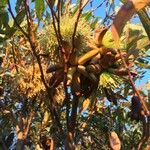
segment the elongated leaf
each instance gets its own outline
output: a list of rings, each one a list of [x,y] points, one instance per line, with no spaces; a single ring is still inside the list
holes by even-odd
[[[112,34],[114,38],[117,49],[118,48],[120,47],[119,38],[123,28],[128,20],[134,15],[134,12],[135,14],[137,10],[138,11],[144,7],[148,4],[150,3],[150,0],[128,0],[120,9],[117,14],[113,22],[112,27]]]
[[[147,34],[149,38],[150,41],[150,19],[145,9],[143,9],[139,11],[138,14],[140,19]]]
[[[113,150],[120,150],[121,148],[121,143],[119,138],[117,134],[118,133],[112,132],[111,133],[109,139],[110,145]]]
[[[5,10],[4,12],[0,13],[0,25],[1,23],[4,27],[4,29],[6,25],[7,26],[8,25],[9,17],[7,12]]]
[[[89,21],[91,19],[92,15],[92,11],[88,11],[84,13],[83,13],[81,17],[85,18],[85,20]]]
[[[25,15],[25,10],[23,9],[22,11],[17,14],[16,19],[17,23],[20,24],[21,24],[24,19]]]
[[[95,27],[98,22],[100,18],[101,17],[98,17],[94,18],[90,26],[91,26],[92,29],[95,29]]]
[[[90,99],[86,99],[85,101],[84,99],[83,106],[83,110],[81,111],[85,111],[87,108],[88,110],[88,108],[90,104]]]
[[[36,0],[35,3],[35,8],[36,14],[38,19],[41,20],[44,13],[45,4],[44,6],[44,0]]]
[[[19,12],[23,5],[24,5],[23,0],[17,0],[15,9],[18,14]]]
[[[138,63],[135,62],[138,67],[145,69],[150,69],[150,65],[149,64],[137,62]]]

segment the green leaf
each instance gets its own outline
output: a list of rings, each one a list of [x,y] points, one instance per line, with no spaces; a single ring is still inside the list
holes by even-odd
[[[5,11],[1,13],[0,12],[0,16],[1,20],[0,18],[0,24],[4,26],[4,29],[6,25],[7,26],[8,25],[9,17],[7,12]]]
[[[24,4],[22,0],[17,0],[15,9],[18,14],[20,10]]]
[[[44,13],[45,3],[44,5],[44,0],[36,0],[35,3],[35,11],[38,19],[41,20]]]
[[[91,19],[92,15],[92,11],[88,11],[84,13],[83,13],[81,17],[85,18],[85,20],[89,21]]]
[[[139,67],[145,69],[150,69],[150,64],[149,64],[145,62],[139,61],[140,60],[136,61],[135,60],[135,64]]]
[[[7,3],[7,0],[0,0],[0,7],[5,7]]]
[[[150,19],[145,9],[143,9],[139,11],[138,14],[140,19],[147,34],[149,38],[150,41]]]
[[[16,19],[17,23],[20,24],[21,24],[24,19],[25,15],[25,10],[23,9],[22,11],[17,14]]]
[[[94,18],[94,19],[91,24],[92,25],[90,25],[92,29],[95,29],[96,25],[97,23],[98,25],[98,22],[100,18],[101,17],[98,17]]]

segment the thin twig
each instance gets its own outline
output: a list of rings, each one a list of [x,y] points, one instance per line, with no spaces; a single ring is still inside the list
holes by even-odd
[[[31,111],[28,118],[26,128],[24,130],[24,139],[26,139],[31,125],[34,113],[32,110]]]
[[[84,0],[80,0],[79,3],[79,7],[77,16],[74,26],[74,30],[72,36],[72,48],[70,54],[74,52],[75,45],[75,41],[74,43],[75,40],[75,37],[77,29],[77,28],[79,21],[80,16],[85,6],[88,4],[89,0],[87,0],[87,1],[82,7],[82,1]],[[69,56],[70,58],[70,55]],[[68,57],[68,59],[69,59],[69,58]]]
[[[8,4],[8,10],[10,13],[15,23],[21,32],[29,39],[29,36],[18,23],[13,13],[11,7],[10,2],[11,1],[7,0]]]
[[[94,12],[95,11],[102,6],[105,1],[106,0],[103,0],[97,7],[93,8],[91,12]]]
[[[52,22],[53,26],[56,36],[59,47],[60,47],[61,43],[60,45],[60,40],[57,29],[56,25],[56,21],[58,21],[58,18],[57,18],[55,13],[52,7],[47,0],[46,1],[46,2],[48,5],[50,9],[52,16]]]
[[[88,114],[84,122],[82,122],[82,125],[81,123],[79,129],[80,127],[83,131],[85,127],[84,124],[87,124],[88,121],[92,115],[95,111],[97,102],[98,102],[98,99],[96,99],[96,101],[94,103],[92,108],[90,109],[92,110],[89,110]]]
[[[66,54],[66,51],[64,47],[61,34],[60,27],[60,9],[61,1],[59,0],[58,3],[58,17],[56,20],[55,13],[52,7],[48,2],[49,1],[46,1],[51,11],[53,23],[53,26],[56,36],[59,48],[60,49],[63,56],[64,64],[64,80],[63,84],[64,83],[65,99],[64,101],[66,102],[66,116],[67,124],[67,128],[69,128],[69,111],[70,101],[67,85],[67,78],[68,66],[68,62]],[[56,27],[57,25],[57,29]]]
[[[145,103],[140,95],[140,94],[136,87],[132,78],[132,76],[129,68],[126,62],[125,63],[124,57],[123,57],[120,49],[118,49],[118,53],[120,54],[121,59],[123,63],[123,64],[128,72],[129,78],[129,80],[134,92],[138,97],[143,107],[144,111],[146,114],[147,115],[149,116],[149,114],[150,116],[149,111]]]
[[[79,101],[79,98],[81,95],[72,94],[74,95],[73,98],[72,110],[70,120],[69,128],[70,132],[74,132],[74,130],[76,126],[77,110]]]
[[[15,54],[14,39],[13,38],[12,46],[12,50],[13,56],[15,67],[17,73],[19,73],[17,64],[17,60]]]
[[[33,19],[32,21],[30,13],[29,9],[30,11],[28,4],[27,6],[26,0],[24,2],[25,6],[27,19],[28,27],[28,31],[29,39],[28,39],[32,50],[35,57],[36,57],[38,65],[39,65],[39,67],[41,75],[41,79],[47,91],[49,91],[49,89],[47,83],[46,83],[44,75],[43,70],[41,63],[41,60],[39,56],[36,51],[37,45],[36,40],[36,36],[34,30],[32,29],[33,25]]]
[[[58,44],[58,46],[61,51],[63,55],[64,63],[66,58],[65,55],[65,50],[62,45],[62,38],[60,30],[60,12],[57,13],[59,13],[58,18],[57,18],[55,13],[52,7],[48,1],[46,0],[47,3],[50,9],[52,16],[53,23],[52,21],[53,26],[56,36]],[[67,98],[68,96],[67,90],[68,92],[67,87],[66,85],[67,85],[67,71],[66,71],[68,67],[67,67],[65,63],[64,64],[64,71],[65,73],[64,74],[64,84],[65,94]],[[53,113],[55,113],[55,118],[56,116],[58,121],[59,117],[58,116],[55,109],[53,109]],[[54,107],[52,103],[51,106],[52,104],[52,108]],[[57,121],[59,124],[59,125],[61,124]],[[57,26],[56,24],[57,22]],[[59,2],[60,4],[60,1]]]
[[[57,26],[58,36],[60,37],[58,37],[60,41],[60,46],[59,44],[60,48],[62,44],[62,38],[60,29],[60,25],[61,11],[61,0],[58,0],[58,13]]]
[[[52,98],[51,91],[48,85],[47,84],[45,79],[43,70],[40,57],[37,53],[36,51],[37,45],[35,30],[31,28],[33,28],[33,21],[31,17],[29,6],[27,5],[26,0],[24,2],[25,6],[27,19],[28,25],[28,30],[29,34],[28,32],[29,37],[30,37],[32,38],[28,38],[31,48],[35,57],[36,57],[37,63],[38,63],[41,75],[41,79],[45,87],[50,100],[50,105],[49,108],[52,118],[54,119],[54,117],[55,117],[57,124],[60,130],[62,131],[62,128],[60,123],[59,118],[57,114],[57,110],[56,112],[54,105],[52,103],[53,98],[52,100]],[[49,102],[47,101],[46,101],[48,105],[49,105]]]

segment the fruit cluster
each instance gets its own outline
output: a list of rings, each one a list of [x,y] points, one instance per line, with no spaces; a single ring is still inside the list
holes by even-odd
[[[99,77],[103,71],[108,71],[113,74],[119,76],[124,76],[128,75],[128,71],[122,66],[120,54],[118,54],[116,50],[103,46],[102,41],[104,36],[108,29],[107,27],[100,27],[100,28],[96,30],[92,40],[88,45],[93,50],[91,50],[80,56],[79,57],[75,55],[75,53],[72,54],[68,63],[69,68],[68,71],[67,78],[68,76],[68,86],[70,86],[73,93],[77,94],[81,94],[86,98],[90,96],[93,91],[97,89],[99,82]],[[47,73],[56,72],[63,70],[63,64],[57,63],[59,64],[54,64],[49,66],[47,70]],[[123,52],[122,51],[122,56],[125,57],[127,53]],[[135,73],[131,72],[132,75],[135,75]]]

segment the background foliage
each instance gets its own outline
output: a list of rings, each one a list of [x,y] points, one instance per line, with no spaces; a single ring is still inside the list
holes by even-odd
[[[150,94],[149,96],[150,84],[148,77],[146,83],[141,85],[133,83],[144,78],[149,70],[150,46],[149,40],[150,36],[149,1],[145,0],[141,5],[140,0],[131,0],[134,7],[128,10],[124,9],[129,5],[129,1],[120,1],[120,5],[114,0],[105,0],[96,2],[92,0],[82,0],[78,1],[62,0],[34,0],[30,1],[24,0],[10,1],[4,0],[0,2],[0,106],[0,149],[4,150],[11,149],[15,149],[19,150],[26,149],[46,150],[61,149],[71,150],[76,149],[103,150],[112,149],[116,150],[139,149],[149,149],[148,145],[150,144],[149,135],[145,137],[143,120],[134,116],[133,109],[137,109],[140,118],[139,111],[143,111],[148,123],[148,132],[150,131],[149,106]],[[136,95],[139,99],[140,109],[133,105],[131,98]],[[104,18],[94,13],[103,10],[105,7]],[[112,140],[119,141],[115,144],[111,145]],[[135,19],[140,19],[137,23]],[[117,137],[113,137],[114,133]]]

